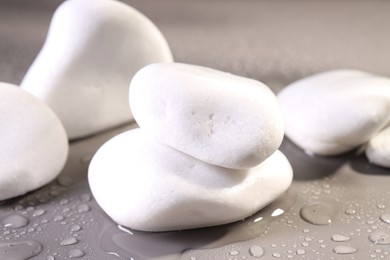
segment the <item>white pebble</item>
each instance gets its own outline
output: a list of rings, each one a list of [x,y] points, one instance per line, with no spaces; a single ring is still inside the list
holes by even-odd
[[[152,22],[138,11],[127,5],[118,1],[108,0],[67,0],[56,11],[53,17],[45,43],[39,54],[25,76],[21,85],[25,89],[45,101],[56,113],[64,125],[69,138],[73,139],[85,136],[128,122],[133,119],[128,103],[128,88],[131,78],[139,69],[148,64],[156,62],[172,61],[172,56],[166,41],[161,33]]]
[[[366,154],[370,162],[377,165],[390,168],[390,127],[387,127],[387,128],[380,132],[372,138],[369,142],[366,150]]]
[[[336,155],[350,150],[365,143],[390,122],[390,79],[358,71],[348,70],[337,70],[322,73],[294,82],[282,90],[278,95],[285,119],[285,132],[288,137],[307,152],[322,155]]]
[[[68,154],[68,140],[64,129],[61,123],[57,117],[49,107],[35,97],[16,86],[5,83],[0,83],[0,174],[0,201],[21,195],[38,188],[48,183],[57,177],[64,165]]]
[[[258,166],[248,170],[236,170],[219,167],[203,162],[160,143],[152,138],[142,129],[136,129],[121,134],[111,139],[100,148],[93,158],[89,167],[89,183],[93,194],[97,202],[110,217],[119,224],[138,230],[151,231],[162,231],[195,228],[222,224],[242,219],[254,213],[272,201],[289,187],[292,179],[292,169],[286,157],[278,151]]]
[[[282,113],[275,95],[267,86],[257,81],[208,68],[193,65],[176,63],[160,63],[146,66],[135,75],[131,83],[130,92],[130,105],[138,125],[149,134],[165,144],[203,161],[216,165],[229,168],[242,169],[254,167],[273,154],[280,145],[284,134]]]

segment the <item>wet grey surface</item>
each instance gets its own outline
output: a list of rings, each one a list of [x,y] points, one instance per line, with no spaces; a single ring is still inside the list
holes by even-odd
[[[389,239],[390,229],[390,170],[370,165],[364,155],[356,151],[340,156],[328,158],[308,156],[286,139],[281,147],[293,165],[295,174],[293,186],[274,203],[244,221],[218,227],[179,232],[147,233],[120,229],[101,211],[91,195],[87,181],[88,164],[95,151],[110,137],[135,126],[130,125],[71,143],[68,162],[60,177],[49,185],[21,197],[0,204],[0,256],[13,247],[25,255],[31,253],[32,259],[133,259],[266,259],[367,259],[371,258],[390,259]],[[275,92],[290,82],[312,73],[333,68],[355,68],[390,76],[390,33],[390,1],[287,1],[246,1],[147,0],[143,1],[128,1],[154,21],[167,38],[177,61],[203,65],[258,79],[268,84]],[[56,0],[1,0],[0,5],[0,80],[18,84],[43,43],[53,11],[60,2]],[[323,224],[324,215],[311,210],[318,204],[322,213],[325,209],[327,226]],[[301,218],[302,209],[309,218],[309,222]]]

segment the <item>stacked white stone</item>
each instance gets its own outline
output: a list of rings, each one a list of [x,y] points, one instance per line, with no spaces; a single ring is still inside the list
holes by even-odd
[[[120,224],[137,230],[152,231],[178,230],[223,224],[243,219],[258,211],[276,198],[288,188],[292,180],[292,169],[286,157],[277,149],[280,145],[284,134],[282,114],[276,98],[270,89],[260,82],[211,69],[193,65],[174,63],[159,63],[146,66],[135,75],[131,83],[130,92],[130,105],[134,116],[140,128],[123,133],[115,137],[102,146],[93,158],[89,168],[89,181],[91,189],[97,201],[110,217]]]

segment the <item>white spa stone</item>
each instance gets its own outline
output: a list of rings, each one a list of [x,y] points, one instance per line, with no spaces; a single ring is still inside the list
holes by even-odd
[[[25,76],[21,84],[22,88],[32,93],[46,102],[55,112],[63,123],[70,139],[80,138],[133,120],[128,101],[128,88],[132,77],[141,67],[154,62],[172,61],[172,56],[166,40],[161,33],[151,21],[132,7],[118,1],[110,0],[66,0],[56,11],[53,17],[46,40],[43,47]]]
[[[38,188],[48,183],[57,177],[64,165],[68,154],[68,140],[64,129],[60,121],[50,108],[37,98],[16,86],[5,83],[0,83],[0,196],[0,201],[21,195]]]
[[[249,216],[265,206],[285,191],[289,186],[292,180],[292,169],[287,159],[281,152],[277,151],[257,167],[247,170],[238,170],[228,169],[208,164],[162,144],[152,138],[142,129],[135,129],[121,134],[111,139],[100,148],[93,158],[89,167],[89,185],[96,200],[105,212],[117,223],[137,230],[152,231],[164,231],[185,229],[217,225],[232,222]]]
[[[130,104],[134,117],[141,128],[149,134],[165,144],[203,161],[216,165],[229,168],[241,169],[254,167],[271,155],[280,145],[284,134],[282,113],[276,98],[272,91],[262,83],[254,80],[199,66],[179,63],[159,63],[146,66],[137,73],[131,82],[130,93]]]
[[[295,82],[286,87],[277,95],[284,114],[285,124],[285,133],[290,139],[307,152],[322,155],[336,155],[350,150],[365,143],[390,122],[390,79],[358,71],[348,70],[336,70],[318,74]]]
[[[384,167],[390,168],[390,127],[387,127],[373,137],[371,139],[368,144],[366,151],[366,155],[371,163]]]

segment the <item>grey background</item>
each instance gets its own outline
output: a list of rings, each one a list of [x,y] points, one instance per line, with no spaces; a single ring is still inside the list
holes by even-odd
[[[161,30],[168,40],[176,61],[203,65],[257,79],[269,85],[276,91],[288,83],[316,72],[337,68],[346,68],[359,69],[384,75],[390,75],[390,2],[382,0],[343,0],[339,1],[301,0],[156,0],[145,0],[139,1],[127,0],[126,2],[138,9],[150,18]],[[43,44],[52,14],[61,1],[55,0],[0,0],[0,80],[17,84],[21,81],[22,77]]]

